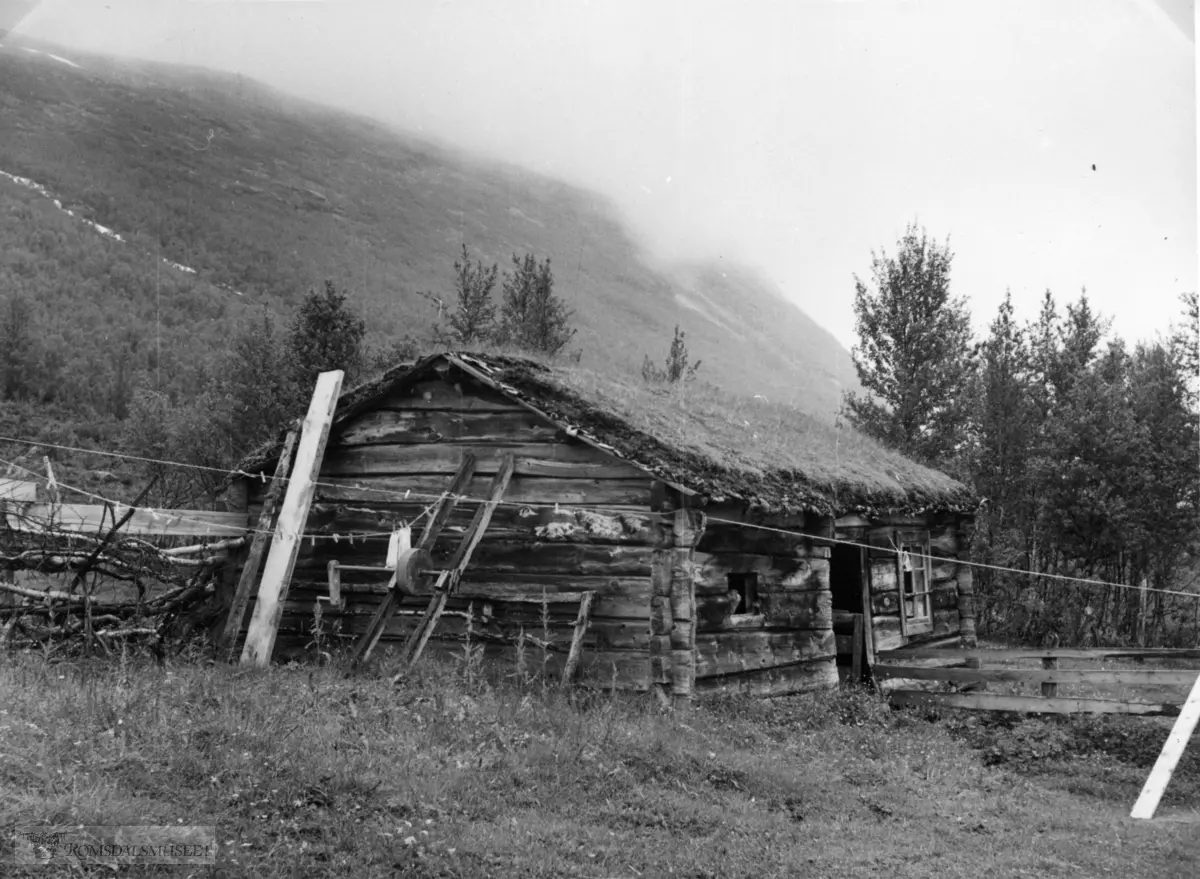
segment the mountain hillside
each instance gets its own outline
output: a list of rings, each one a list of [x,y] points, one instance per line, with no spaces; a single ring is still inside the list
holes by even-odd
[[[746,269],[724,263],[658,266],[643,253],[605,197],[507,165],[480,161],[358,117],[304,102],[234,76],[197,69],[117,61],[8,35],[0,50],[0,178],[0,291],[29,293],[59,343],[50,348],[96,383],[152,381],[185,391],[235,325],[260,305],[280,315],[326,278],[351,291],[354,304],[367,318],[374,343],[425,331],[437,313],[421,290],[452,298],[453,262],[464,242],[473,256],[507,267],[513,252],[552,258],[557,291],[575,311],[584,366],[637,371],[645,353],[662,360],[676,323],[686,330],[693,357],[703,359],[701,377],[734,392],[770,396],[819,415],[831,415],[854,374],[846,351],[774,287]]]

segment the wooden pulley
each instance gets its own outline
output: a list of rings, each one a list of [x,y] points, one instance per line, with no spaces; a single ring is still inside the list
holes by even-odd
[[[403,593],[415,594],[418,579],[422,572],[432,567],[432,560],[428,550],[417,548],[407,548],[399,551],[396,558],[395,573],[395,588]]]

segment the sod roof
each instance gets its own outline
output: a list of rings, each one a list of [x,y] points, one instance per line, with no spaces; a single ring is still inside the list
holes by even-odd
[[[833,513],[970,509],[975,505],[968,488],[944,474],[914,462],[846,426],[832,425],[790,406],[761,398],[743,399],[698,382],[668,386],[648,384],[640,379],[603,375],[575,366],[548,365],[526,358],[494,354],[438,353],[392,369],[377,378],[341,395],[333,427],[371,408],[374,402],[432,377],[476,381],[538,410],[571,434],[637,466],[656,477],[715,502],[734,502],[764,513],[812,512]],[[278,456],[278,442],[251,455],[238,469],[253,472],[265,469]]]

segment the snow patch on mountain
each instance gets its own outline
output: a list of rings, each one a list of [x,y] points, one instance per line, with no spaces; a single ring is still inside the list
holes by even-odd
[[[0,170],[0,176],[9,180],[18,185],[36,192],[51,201],[54,206],[69,216],[81,221],[103,236],[112,240],[123,243],[127,243],[125,239],[113,229],[79,216],[76,212],[68,208],[44,186],[31,179]],[[199,275],[197,270],[189,266],[172,261],[161,257],[162,262],[177,270],[195,276]],[[243,296],[242,292],[223,285],[218,286],[239,296]],[[26,51],[38,52],[30,49]]]

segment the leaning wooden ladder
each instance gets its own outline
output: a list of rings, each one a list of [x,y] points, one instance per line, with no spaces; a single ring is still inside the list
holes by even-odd
[[[416,548],[431,553],[441,532],[474,474],[476,460],[473,452],[465,451],[457,471],[446,492],[442,494],[429,513],[429,523],[423,532]],[[397,611],[405,593],[398,589],[396,573],[393,572],[386,595],[382,599],[365,632],[355,646],[351,661],[356,664],[366,661],[381,637],[392,617]]]
[[[403,649],[402,660],[405,668],[410,668],[418,661],[444,610],[448,597],[457,587],[475,549],[485,533],[493,514],[509,484],[515,468],[515,457],[510,453],[504,456],[492,483],[488,498],[478,509],[447,569],[439,572],[427,609],[406,641]],[[392,679],[394,683],[403,677],[403,671]]]
[[[447,569],[439,572],[434,587],[434,593],[424,614],[404,644],[403,657],[406,666],[410,666],[418,660],[445,606],[447,596],[457,585],[487,527],[498,504],[511,479],[515,466],[514,455],[508,454],[503,459],[491,487],[488,498],[478,509]],[[448,490],[439,500],[431,512],[429,525],[423,531],[417,549],[431,552],[464,490],[474,474],[475,458],[467,451]],[[404,598],[393,577],[386,595],[372,618],[367,630],[356,645],[352,658],[355,664],[367,660]]]

